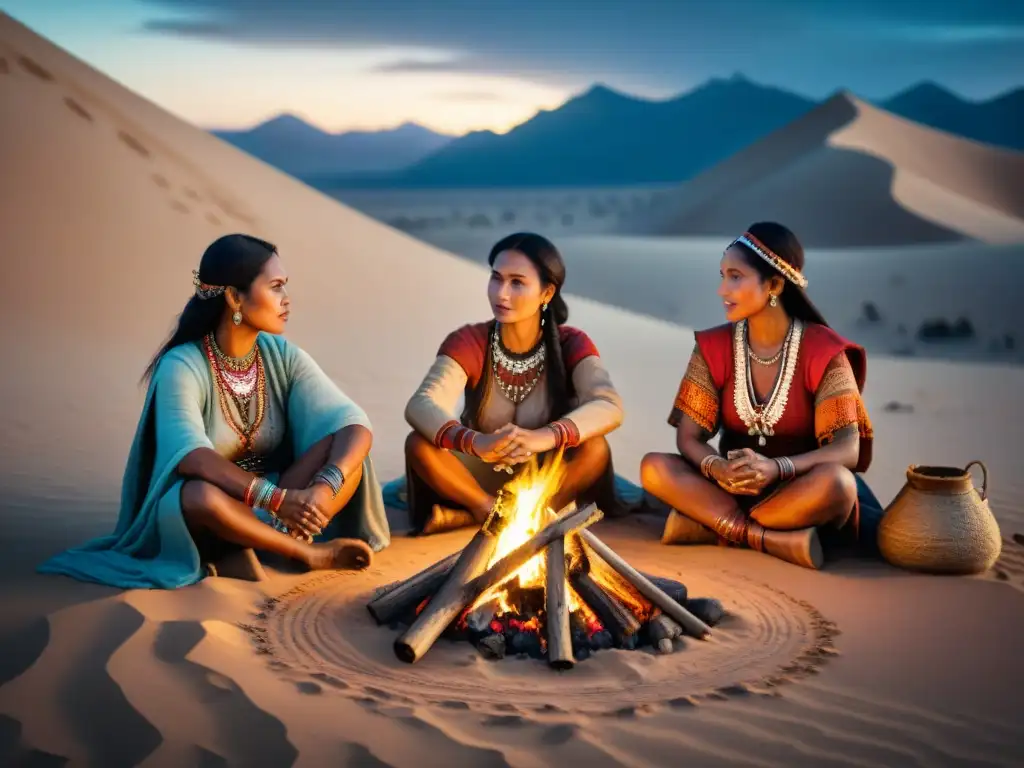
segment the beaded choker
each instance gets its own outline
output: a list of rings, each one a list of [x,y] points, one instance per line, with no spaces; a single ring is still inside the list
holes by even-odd
[[[500,324],[496,323],[492,335],[491,343],[492,369],[496,380],[504,395],[512,402],[517,405],[523,402],[533,390],[543,374],[546,360],[546,349],[542,340],[531,350],[524,354],[516,354],[507,350],[501,340]]]

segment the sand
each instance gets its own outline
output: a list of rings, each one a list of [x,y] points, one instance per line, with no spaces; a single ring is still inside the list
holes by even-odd
[[[444,335],[458,324],[488,316],[481,266],[398,232],[311,190],[163,111],[0,15],[0,216],[8,290],[0,307],[0,402],[0,606],[0,763],[47,764],[47,754],[77,765],[675,765],[1015,765],[1023,752],[1014,722],[1024,702],[1024,674],[1016,646],[1024,628],[1024,548],[1010,537],[1024,528],[1024,487],[1010,478],[1021,462],[1009,422],[1024,381],[1022,368],[872,356],[867,403],[877,423],[877,451],[868,480],[884,501],[896,494],[909,462],[963,465],[980,456],[991,470],[991,502],[1007,540],[997,569],[973,578],[938,578],[904,573],[881,563],[844,559],[812,573],[749,551],[661,547],[657,520],[641,517],[600,523],[596,532],[635,563],[722,600],[731,615],[708,643],[691,642],[671,657],[610,650],[559,676],[529,659],[486,663],[469,647],[441,643],[417,666],[400,665],[389,653],[394,632],[374,626],[361,605],[376,586],[400,578],[464,545],[466,532],[421,539],[398,536],[364,574],[277,574],[261,585],[216,577],[177,591],[119,591],[33,573],[41,558],[113,527],[122,468],[143,396],[137,378],[189,294],[191,272],[207,242],[228,231],[249,231],[277,242],[292,280],[293,319],[288,330],[368,412],[375,426],[374,458],[384,479],[402,471],[403,407]],[[643,452],[670,449],[673,437],[664,420],[693,339],[683,325],[571,295],[572,320],[593,335],[627,404],[627,420],[611,439],[617,470],[635,481]],[[888,413],[890,400],[913,405],[913,412]]]
[[[729,234],[755,220],[772,219],[788,222],[808,246],[833,248],[874,245],[901,245],[971,239],[992,243],[1024,242],[1024,154],[983,145],[907,121],[842,92],[800,118],[682,185],[657,211],[639,214],[623,226],[623,231],[667,235]]]

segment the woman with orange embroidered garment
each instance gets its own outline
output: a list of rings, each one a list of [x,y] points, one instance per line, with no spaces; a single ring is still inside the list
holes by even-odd
[[[562,256],[551,242],[537,234],[519,233],[504,238],[491,248],[488,293],[494,320],[460,327],[445,339],[430,370],[408,404],[404,415],[413,429],[406,442],[406,479],[410,512],[417,532],[430,533],[484,522],[499,492],[519,464],[563,448],[567,474],[551,504],[557,509],[572,500],[611,500],[614,488],[610,451],[604,436],[619,426],[623,416],[621,400],[590,338],[580,330],[566,326],[569,311],[561,294],[566,272]]]
[[[677,454],[649,454],[643,459],[641,473],[644,490],[672,507],[662,539],[664,543],[706,543],[718,540],[763,551],[804,567],[820,568],[824,562],[819,531],[843,529],[857,535],[859,524],[858,482],[854,474],[866,471],[871,461],[872,427],[861,397],[866,375],[865,350],[834,333],[806,295],[803,248],[795,235],[779,223],[756,223],[727,248],[722,259],[720,289],[728,324],[695,333],[696,342],[668,422],[677,429]],[[719,432],[721,436],[717,451],[707,442]]]

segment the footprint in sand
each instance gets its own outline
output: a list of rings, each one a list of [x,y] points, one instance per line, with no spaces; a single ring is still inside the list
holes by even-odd
[[[319,681],[336,689],[341,690],[348,689],[349,685],[343,681],[331,675],[324,673],[313,673],[311,676]]]
[[[0,56],[0,74],[9,74],[9,66],[6,59]]]
[[[90,122],[94,121],[92,115],[76,101],[70,97],[65,97],[64,100],[65,105],[74,113],[80,117]]]
[[[130,134],[123,130],[118,130],[118,138],[127,146],[141,156],[148,159],[152,156],[149,151],[140,141]]]
[[[296,688],[300,693],[308,695],[318,695],[322,693],[323,689],[316,683],[309,681],[301,681],[296,683]]]
[[[151,178],[155,185],[162,189],[170,189],[170,184],[166,177],[157,173],[151,174]]]
[[[20,56],[17,61],[25,71],[34,76],[44,81],[50,82],[54,81],[53,75],[47,70],[33,60],[25,56]]]
[[[469,706],[466,702],[454,700],[448,700],[440,702],[440,706],[448,709],[463,710],[468,710]]]
[[[193,189],[188,187],[184,187],[183,190],[185,196],[194,201],[201,201],[201,197],[198,192]]]
[[[180,213],[189,213],[190,209],[183,203],[176,200],[171,200],[171,208]]]

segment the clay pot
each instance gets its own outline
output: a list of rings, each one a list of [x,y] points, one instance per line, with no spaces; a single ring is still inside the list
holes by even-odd
[[[961,574],[979,573],[990,568],[1001,553],[1001,533],[987,501],[988,474],[985,465],[979,461],[972,461],[963,469],[952,467],[911,465],[907,471],[907,482],[887,508],[878,528],[878,545],[882,555],[889,563],[903,568],[930,573]],[[974,487],[970,471],[973,465],[979,466],[984,474],[981,492]]]

